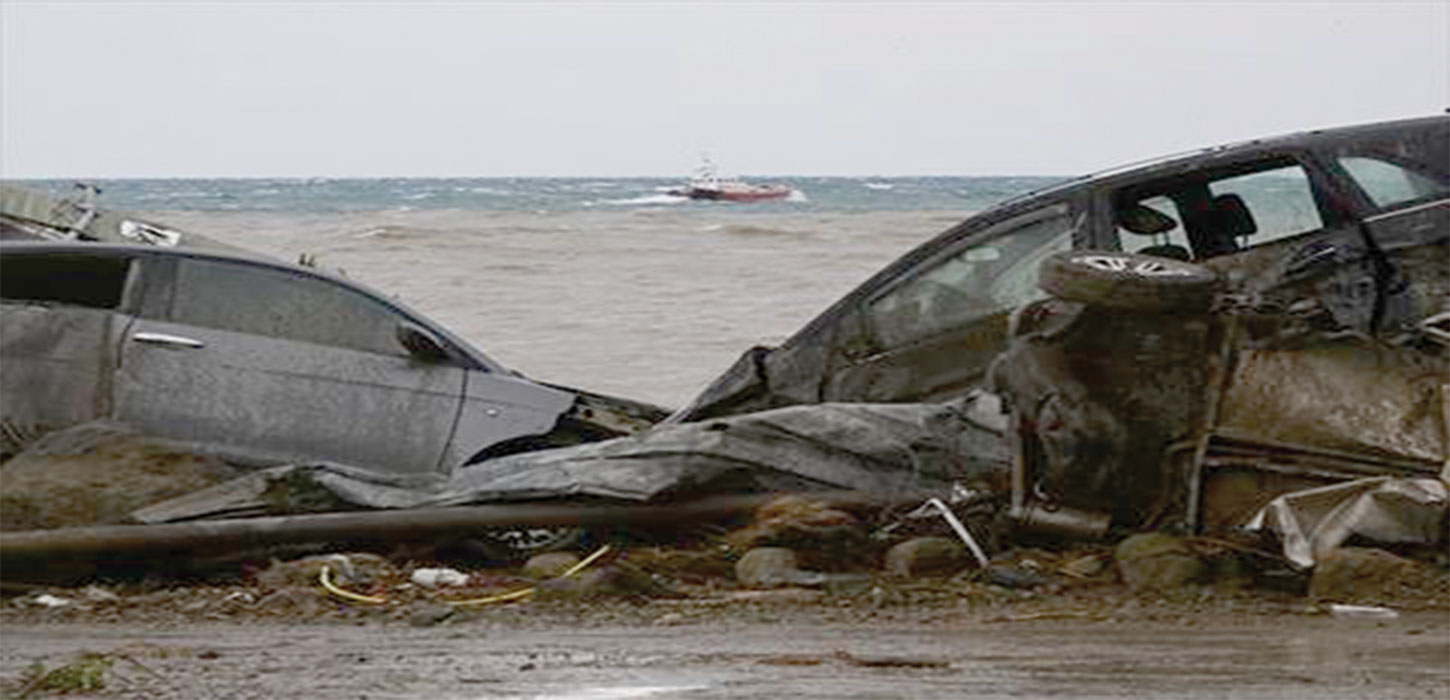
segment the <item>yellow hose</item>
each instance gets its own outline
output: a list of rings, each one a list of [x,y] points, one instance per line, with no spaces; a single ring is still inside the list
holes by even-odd
[[[535,588],[531,587],[507,593],[476,599],[457,601],[443,601],[448,604],[458,606],[481,605],[527,597],[535,592]],[[610,545],[605,545],[557,577],[556,580],[568,578],[582,570],[602,556],[610,549]]]
[[[337,597],[356,602],[375,605],[387,603],[387,598],[364,595],[347,591],[336,586],[331,579],[330,567],[324,565],[319,574],[319,581],[323,588]],[[442,601],[448,604],[458,606],[481,605],[524,598],[536,592],[534,587],[528,588],[482,598],[458,601]],[[570,577],[582,570],[604,555],[610,549],[610,545],[606,544],[556,578],[561,579]]]
[[[344,590],[338,587],[331,581],[330,566],[323,565],[319,574],[319,581],[323,588],[333,595],[349,600],[362,603],[378,605],[386,603],[386,598],[364,595]]]

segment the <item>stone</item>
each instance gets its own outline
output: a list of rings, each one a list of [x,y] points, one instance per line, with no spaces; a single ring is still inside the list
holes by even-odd
[[[409,617],[410,625],[418,627],[427,627],[436,625],[450,618],[456,613],[457,609],[453,606],[437,603],[420,603],[411,610]]]
[[[864,564],[874,553],[865,528],[855,515],[802,496],[789,495],[775,498],[757,509],[750,524],[727,535],[727,541],[736,552],[759,547],[781,547],[793,549],[814,568],[825,570],[848,570]]]
[[[1393,598],[1400,590],[1402,582],[1415,576],[1418,566],[1412,561],[1380,549],[1345,547],[1318,554],[1317,562],[1310,579],[1309,596],[1317,600],[1354,601],[1369,601]]]
[[[1141,533],[1129,537],[1120,543],[1113,553],[1120,574],[1125,584],[1133,591],[1168,590],[1203,582],[1210,572],[1207,563],[1194,552],[1183,539],[1162,533]]]
[[[523,568],[523,573],[527,576],[537,579],[548,579],[558,577],[579,563],[580,559],[576,554],[569,552],[548,552],[533,556],[526,562]]]
[[[613,565],[584,571],[569,578],[553,578],[542,581],[535,586],[534,599],[540,601],[563,600],[586,600],[612,597],[625,598],[653,597],[672,593],[668,587],[656,581],[646,573],[627,567]]]
[[[745,553],[735,565],[736,580],[749,586],[765,587],[791,585],[816,585],[826,580],[823,574],[804,571],[799,568],[796,553],[790,549],[778,547],[757,547]]]
[[[971,555],[960,541],[942,537],[918,537],[899,543],[887,551],[883,570],[890,576],[905,578],[923,576],[949,576],[966,567],[971,561]]]

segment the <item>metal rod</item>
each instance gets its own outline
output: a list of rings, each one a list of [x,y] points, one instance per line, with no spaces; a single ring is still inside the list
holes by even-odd
[[[373,542],[380,540],[426,539],[496,527],[527,526],[622,526],[645,527],[713,520],[746,514],[782,493],[716,497],[659,505],[595,505],[527,503],[232,519],[151,525],[127,525],[0,533],[0,578],[15,579],[27,569],[54,560],[81,560],[136,559],[137,555],[213,557],[242,549],[283,544]],[[879,494],[855,491],[823,491],[798,494],[839,507],[882,507],[920,502],[931,495],[918,492]]]

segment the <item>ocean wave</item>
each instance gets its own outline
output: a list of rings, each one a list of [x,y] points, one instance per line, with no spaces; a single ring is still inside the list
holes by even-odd
[[[586,206],[592,206],[599,204],[618,206],[625,206],[647,204],[678,204],[690,200],[678,196],[666,194],[656,194],[622,199],[611,199],[586,202]]]
[[[871,182],[867,182],[862,185],[868,189],[877,190],[891,190],[895,188],[895,185],[890,183]]]

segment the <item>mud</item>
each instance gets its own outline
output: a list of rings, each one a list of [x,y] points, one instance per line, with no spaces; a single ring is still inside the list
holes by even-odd
[[[179,625],[6,623],[0,673],[11,695],[31,663],[60,664],[82,652],[110,653],[115,660],[106,689],[77,697],[134,698],[724,698],[1005,698],[1030,697],[1281,698],[1450,697],[1450,618],[1442,611],[1413,612],[1389,621],[1347,620],[1285,609],[1274,615],[1130,605],[1097,620],[941,608],[881,611],[854,620],[829,608],[757,603],[737,605],[734,614],[701,619],[686,606],[664,603],[636,607],[629,620],[568,612],[475,618],[428,629],[365,621],[318,625],[193,623]]]

